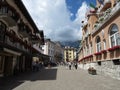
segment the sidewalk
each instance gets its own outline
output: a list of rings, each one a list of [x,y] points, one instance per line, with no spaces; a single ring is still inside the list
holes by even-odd
[[[7,79],[5,79],[3,84],[2,85],[0,80],[0,90],[119,90],[120,88],[120,81],[118,80],[112,79],[112,78],[99,75],[91,75],[86,71],[84,71],[80,69],[75,70],[75,69],[70,70],[67,68],[63,66],[58,66],[60,67],[48,69],[44,69],[38,72],[33,73],[33,72],[28,73],[24,74],[14,77],[10,77]]]

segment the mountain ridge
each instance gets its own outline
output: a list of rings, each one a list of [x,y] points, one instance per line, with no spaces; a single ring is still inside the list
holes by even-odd
[[[79,48],[81,40],[78,40],[74,41],[60,41],[60,42],[62,46],[63,47],[68,46],[73,47],[77,49]]]

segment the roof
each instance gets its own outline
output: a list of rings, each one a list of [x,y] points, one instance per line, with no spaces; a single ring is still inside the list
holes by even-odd
[[[36,33],[37,31],[38,33],[38,29],[36,25],[28,12],[22,1],[23,0],[14,0],[15,3],[21,11],[25,17],[29,22],[31,26],[32,26]]]

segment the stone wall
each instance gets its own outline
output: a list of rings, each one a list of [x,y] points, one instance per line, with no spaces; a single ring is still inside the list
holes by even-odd
[[[119,79],[120,81],[120,59],[115,60],[102,61],[91,63],[83,64],[85,65],[81,64],[80,63],[79,68],[81,68],[85,70],[86,70],[90,67],[94,67],[97,71],[97,74],[99,74],[112,77],[112,78]]]

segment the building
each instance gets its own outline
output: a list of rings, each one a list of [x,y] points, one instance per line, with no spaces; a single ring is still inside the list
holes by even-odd
[[[32,46],[36,43],[43,44],[44,44],[44,36],[43,31],[39,31],[37,27],[26,9],[22,1],[20,0],[0,0],[0,76],[7,76],[15,74],[18,72],[22,72],[31,70],[32,65],[32,61],[33,57],[40,54],[41,53]]]
[[[50,62],[54,63],[58,63],[62,61],[63,61],[63,53],[64,49],[62,47],[59,42],[54,42],[49,39],[46,39],[45,41],[45,45],[43,46],[44,54],[50,56]]]
[[[120,0],[105,0],[102,2],[99,1],[101,0],[97,0],[97,5],[95,11],[93,12],[90,11],[87,15],[87,22],[85,23],[83,23],[82,31],[83,33],[82,41],[82,45],[79,50],[79,59],[80,67],[86,69],[87,69],[90,67],[94,67],[97,71],[97,73],[108,75],[115,78],[120,79],[120,42]]]
[[[54,42],[55,44],[55,52],[54,57],[56,61],[56,63],[65,62],[63,61],[64,57],[64,50],[60,43],[61,42]]]
[[[67,62],[72,62],[76,60],[76,49],[74,48],[69,46],[65,46],[64,51],[64,61]]]

